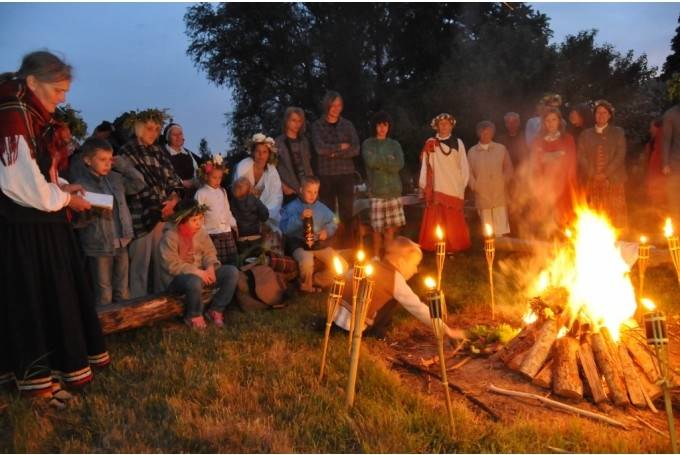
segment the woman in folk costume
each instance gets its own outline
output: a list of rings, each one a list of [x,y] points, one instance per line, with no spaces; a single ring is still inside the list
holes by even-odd
[[[63,408],[71,395],[59,385],[80,386],[93,379],[91,366],[105,366],[110,362],[94,305],[94,297],[89,287],[76,239],[65,208],[80,212],[91,208],[90,203],[80,196],[81,187],[59,179],[57,169],[65,144],[55,141],[55,123],[53,117],[57,105],[63,102],[71,82],[71,67],[49,52],[41,51],[26,55],[18,72],[0,74],[0,252],[0,377],[0,384],[14,382],[21,393],[46,398],[52,407]]]
[[[423,250],[430,251],[435,250],[435,229],[438,224],[444,229],[446,241],[446,250],[450,252],[464,250],[470,247],[469,230],[463,214],[464,193],[469,177],[469,167],[463,142],[452,134],[456,121],[450,114],[441,113],[432,120],[431,125],[437,134],[426,141],[421,154],[421,169],[419,181],[419,187],[423,190],[426,204],[420,231],[419,242]]]
[[[595,126],[583,132],[579,139],[579,163],[585,183],[587,199],[590,206],[605,213],[616,228],[624,230],[627,226],[627,207],[625,197],[625,183],[627,179],[627,174],[625,165],[626,149],[626,141],[623,129],[613,125],[614,109],[610,103],[604,100],[597,100],[594,108]]]
[[[572,221],[574,214],[574,196],[576,185],[576,150],[573,137],[565,131],[560,111],[555,108],[547,108],[544,112],[542,119],[541,130],[532,144],[531,151],[531,187],[536,206],[536,212],[539,220],[554,220],[560,230]],[[550,230],[556,227],[544,223],[545,227]]]

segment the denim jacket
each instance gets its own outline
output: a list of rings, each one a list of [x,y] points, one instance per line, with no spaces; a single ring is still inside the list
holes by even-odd
[[[74,182],[79,184],[87,191],[97,193],[113,195],[114,199],[114,210],[93,209],[78,216],[77,221],[74,226],[77,230],[80,243],[86,256],[112,256],[114,252],[114,243],[116,238],[132,240],[133,236],[132,218],[126,200],[125,194],[135,194],[143,189],[145,184],[142,174],[134,168],[127,158],[119,155],[115,159],[115,163],[111,172],[105,176],[98,176],[91,172],[82,173]],[[116,222],[120,223],[121,230],[119,238],[116,234]]]

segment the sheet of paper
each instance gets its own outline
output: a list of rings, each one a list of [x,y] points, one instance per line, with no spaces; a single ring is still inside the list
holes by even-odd
[[[113,209],[113,196],[106,194],[96,193],[85,191],[84,197],[92,206],[96,207],[105,208],[111,210]]]

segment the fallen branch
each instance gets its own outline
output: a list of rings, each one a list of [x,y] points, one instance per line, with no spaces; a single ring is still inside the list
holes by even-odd
[[[461,361],[448,368],[447,371],[453,371],[461,367],[471,360],[473,358],[471,357],[466,357]]]
[[[666,438],[670,438],[668,434],[658,429],[640,417],[636,415],[632,415],[636,420],[655,432]]]
[[[469,401],[486,413],[493,421],[499,421],[500,417],[484,403],[468,393],[461,387],[451,382],[449,377],[448,382],[449,388],[462,395]],[[426,374],[441,381],[441,377],[439,375],[421,367],[413,364],[399,357],[395,358],[387,357],[389,361],[406,369],[413,370]]]
[[[604,422],[617,427],[627,430],[628,429],[623,423],[602,415],[575,407],[537,395],[530,393],[505,389],[499,388],[490,383],[488,390],[495,393],[503,395],[515,397],[535,399],[548,406],[572,412],[587,417]]]
[[[548,449],[554,453],[566,454],[570,453],[570,452],[563,449],[551,446],[547,446]]]

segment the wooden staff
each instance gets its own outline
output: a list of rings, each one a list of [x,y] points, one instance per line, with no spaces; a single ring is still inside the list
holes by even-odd
[[[323,378],[331,328],[336,311],[340,302],[341,301],[345,286],[345,280],[343,275],[342,264],[338,257],[334,257],[333,261],[336,274],[332,287],[327,300],[327,317],[325,330],[321,364],[319,376],[319,383]]]
[[[489,224],[485,224],[484,250],[487,262],[491,297],[491,310],[492,320],[495,320],[495,297],[493,277],[493,264],[495,256],[495,240],[492,228]]]
[[[426,297],[429,308],[434,333],[437,341],[439,360],[441,371],[441,380],[445,390],[446,406],[450,425],[451,435],[455,436],[455,424],[454,420],[447,376],[447,371],[444,353],[443,341],[445,330],[445,324],[443,320],[443,306],[441,290],[436,289],[435,282],[429,276],[425,282],[428,292]]]
[[[352,286],[352,316],[350,320],[350,327],[348,339],[348,350],[350,350],[351,352],[353,336],[355,328],[355,320],[354,315],[356,314],[357,304],[357,298],[360,284],[365,276],[365,266],[364,262],[365,258],[365,253],[361,249],[357,253],[353,269]]]
[[[365,270],[365,277],[361,282],[359,287],[356,310],[352,315],[355,324],[352,339],[350,365],[349,377],[346,395],[346,406],[348,409],[352,408],[354,402],[357,374],[361,347],[362,335],[364,328],[366,315],[372,299],[374,284],[372,277],[373,269],[369,263]]]
[[[446,242],[444,238],[444,232],[438,224],[435,230],[437,241],[435,242],[436,252],[437,280],[436,284],[437,290],[442,291],[441,281],[442,283],[442,275],[444,266],[446,250]],[[442,317],[445,322],[448,318],[447,307],[444,299],[442,301]]]

